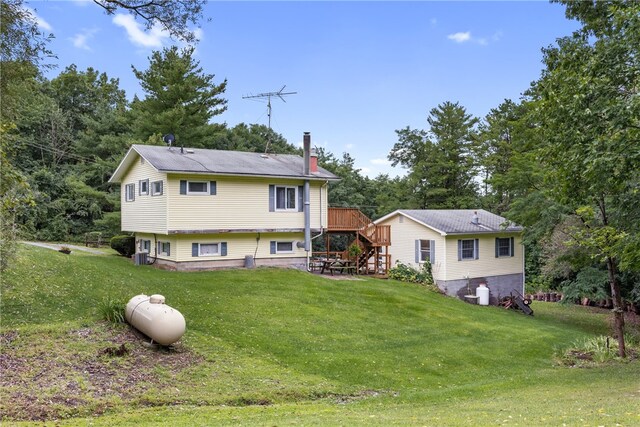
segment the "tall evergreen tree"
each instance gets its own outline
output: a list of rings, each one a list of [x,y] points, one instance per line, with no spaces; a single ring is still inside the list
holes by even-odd
[[[226,90],[226,80],[216,86],[213,75],[204,73],[198,62],[193,58],[194,48],[190,47],[181,50],[174,46],[153,52],[148,70],[142,71],[132,67],[134,73],[146,94],[145,99],[134,99],[131,106],[134,136],[139,140],[147,141],[155,135],[171,133],[175,135],[177,144],[193,147],[210,147],[215,134],[220,127],[209,122],[213,117],[222,113],[226,110],[227,101],[219,96]]]
[[[465,108],[457,103],[446,102],[432,109],[427,120],[430,127],[428,131],[407,128],[396,131],[399,141],[394,146],[388,156],[394,166],[399,164],[409,169],[408,184],[412,189],[414,208],[468,208],[477,207],[478,201],[476,176],[477,172],[476,151],[477,147],[475,126],[478,120],[466,112]]]

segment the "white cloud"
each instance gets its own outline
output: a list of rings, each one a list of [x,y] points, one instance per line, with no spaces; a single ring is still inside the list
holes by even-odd
[[[387,159],[383,158],[378,158],[374,159],[371,159],[370,162],[371,163],[375,165],[390,165],[391,163],[392,162]]]
[[[161,29],[157,26],[152,27],[148,33],[143,30],[141,25],[134,20],[133,16],[125,14],[116,14],[113,19],[113,23],[124,28],[131,42],[136,45],[146,47],[158,48],[163,46],[163,41],[169,38],[169,34]]]
[[[471,40],[471,34],[468,30],[467,32],[459,32],[452,34],[448,35],[447,38],[456,42],[457,43],[463,43]]]
[[[502,37],[502,32],[498,31],[490,37],[476,37],[472,36],[471,31],[465,32],[458,32],[447,36],[448,39],[453,41],[457,43],[464,43],[469,42],[477,44],[482,46],[486,46],[490,43],[499,41]]]
[[[353,148],[354,146],[354,144],[350,143],[349,143],[345,145],[345,148],[348,150]]]
[[[99,30],[94,28],[95,29],[83,29],[81,33],[76,33],[73,37],[69,38],[73,44],[76,48],[83,49],[89,51],[93,51],[88,44],[88,41],[93,38],[93,35]]]
[[[25,10],[31,15],[33,19],[41,30],[51,31],[53,30],[52,26],[45,20],[37,14],[35,10],[31,9],[32,8],[25,7]]]

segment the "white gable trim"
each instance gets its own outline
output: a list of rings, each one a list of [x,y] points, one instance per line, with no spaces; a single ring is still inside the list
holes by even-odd
[[[419,220],[399,210],[393,212],[374,221],[375,224],[378,224],[387,220],[397,215],[401,215],[413,221],[438,233],[442,236],[447,236],[447,233],[434,227]]]
[[[143,159],[157,171],[160,172],[164,172],[159,170],[150,162],[136,150],[136,145],[132,145],[129,149],[124,157],[112,175],[108,182],[111,183],[116,183],[121,182],[122,178],[134,163],[138,157]],[[135,151],[135,154],[131,153]]]

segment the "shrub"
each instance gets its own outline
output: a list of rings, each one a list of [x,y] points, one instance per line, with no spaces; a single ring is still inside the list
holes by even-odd
[[[98,311],[102,319],[108,322],[113,323],[124,323],[125,319],[125,308],[126,304],[116,300],[109,298],[104,298],[98,305]]]
[[[362,254],[362,250],[359,245],[355,242],[348,247],[347,251],[349,258],[354,259],[358,257]]]
[[[575,341],[569,348],[562,351],[556,351],[556,358],[561,365],[584,367],[594,366],[617,360],[621,360],[618,355],[618,344],[616,338],[605,336],[596,336]],[[627,342],[626,349],[630,356],[635,355],[637,350],[632,342]]]
[[[126,235],[119,235],[113,237],[110,242],[111,248],[115,250],[122,255],[126,257],[131,257],[135,252],[135,237]]]
[[[428,285],[434,285],[432,274],[431,264],[429,262],[425,262],[421,270],[418,270],[409,265],[404,264],[398,260],[395,266],[389,270],[389,278],[406,282],[418,283]]]

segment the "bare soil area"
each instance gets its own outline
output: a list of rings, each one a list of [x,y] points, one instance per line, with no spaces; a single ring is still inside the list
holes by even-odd
[[[52,420],[81,415],[99,415],[120,402],[127,401],[145,405],[145,400],[141,396],[147,391],[168,386],[175,374],[202,361],[200,357],[181,346],[169,347],[151,346],[128,326],[112,326],[103,322],[90,327],[64,332],[32,332],[21,333],[13,330],[0,333],[0,421],[18,420],[39,421]]]

